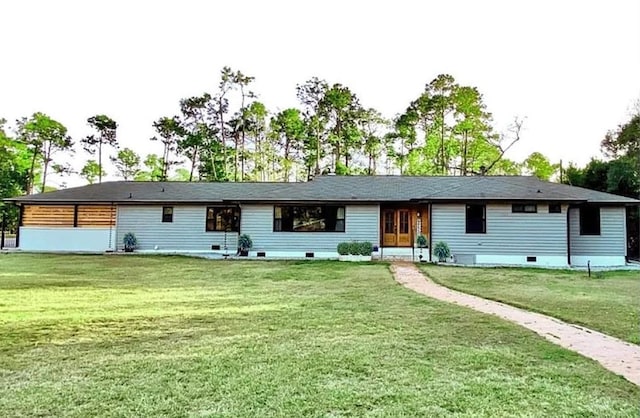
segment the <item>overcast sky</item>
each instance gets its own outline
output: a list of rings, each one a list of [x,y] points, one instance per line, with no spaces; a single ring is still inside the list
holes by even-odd
[[[346,1],[132,1],[53,1],[1,0],[0,5],[0,116],[12,121],[40,110],[66,125],[76,140],[90,133],[85,119],[100,112],[109,115],[119,123],[119,143],[144,154],[158,149],[147,140],[153,133],[150,123],[159,117],[177,114],[179,99],[216,89],[220,69],[226,65],[257,78],[253,89],[272,111],[296,105],[295,86],[314,76],[349,86],[367,107],[378,108],[387,118],[399,113],[440,73],[451,73],[459,83],[479,87],[498,130],[504,130],[514,116],[527,117],[521,142],[507,156],[518,161],[533,151],[541,151],[552,159],[585,163],[599,152],[599,143],[606,131],[627,120],[633,104],[640,96],[640,0],[570,1]],[[75,163],[81,166],[87,155],[79,152]]]

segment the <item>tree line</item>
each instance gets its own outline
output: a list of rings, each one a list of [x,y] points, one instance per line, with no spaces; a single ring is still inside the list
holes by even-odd
[[[152,123],[156,135],[149,139],[162,145],[162,153],[140,156],[129,148],[118,148],[118,123],[108,116],[100,114],[89,117],[86,122],[93,132],[77,140],[71,139],[64,124],[41,112],[19,119],[11,130],[5,120],[0,120],[0,151],[3,161],[3,173],[8,173],[7,195],[47,190],[47,178],[52,172],[61,175],[79,175],[89,183],[100,182],[107,174],[105,161],[110,160],[115,171],[110,174],[126,180],[241,181],[299,181],[330,172],[341,175],[377,174],[438,175],[510,174],[533,173],[547,179],[554,173],[547,158],[536,152],[520,163],[504,158],[505,152],[519,140],[523,121],[516,118],[507,132],[497,134],[478,88],[458,85],[451,75],[439,75],[407,106],[406,111],[389,120],[376,109],[364,106],[350,88],[338,83],[332,84],[315,77],[295,87],[300,106],[271,112],[251,89],[255,77],[224,67],[215,91],[180,100],[178,114],[160,117]],[[88,160],[80,170],[60,162],[78,149],[88,153]]]

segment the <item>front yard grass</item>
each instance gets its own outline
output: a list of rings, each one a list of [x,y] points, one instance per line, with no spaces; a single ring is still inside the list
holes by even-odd
[[[587,359],[554,345],[524,329],[500,319],[417,295],[394,282],[385,264],[356,264],[332,262],[272,262],[214,261],[179,257],[99,256],[0,255],[0,410],[4,416],[151,416],[282,417],[323,416],[578,416],[637,417],[640,388]]]
[[[586,271],[559,270],[524,268],[468,268],[426,265],[421,265],[423,271],[435,281],[450,288],[549,315],[571,323],[582,325],[636,344],[640,344],[640,271],[616,271],[594,272],[589,278]]]

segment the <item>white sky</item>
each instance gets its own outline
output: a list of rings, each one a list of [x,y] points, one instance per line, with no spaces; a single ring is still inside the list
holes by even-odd
[[[147,140],[153,133],[151,124],[156,118],[178,114],[178,99],[215,90],[221,68],[226,65],[257,78],[252,88],[272,111],[298,105],[294,86],[314,76],[349,86],[367,107],[375,107],[389,118],[400,112],[440,73],[451,73],[459,83],[479,87],[498,130],[504,129],[516,115],[527,117],[522,140],[507,156],[519,160],[537,150],[553,159],[583,163],[600,154],[599,143],[606,131],[627,120],[631,106],[640,96],[640,0],[572,1],[402,1],[273,1],[64,1],[0,0],[0,116],[12,121],[40,110],[65,124],[76,141],[90,132],[85,119],[100,112],[112,116],[119,124],[119,143],[143,154],[159,150]],[[80,151],[75,158],[78,169],[89,156]]]

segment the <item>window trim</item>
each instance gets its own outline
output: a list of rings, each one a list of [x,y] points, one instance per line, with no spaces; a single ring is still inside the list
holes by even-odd
[[[162,223],[173,223],[174,207],[172,206],[163,206],[162,209]],[[167,210],[170,210],[170,213],[166,213]]]
[[[601,216],[601,208],[598,206],[579,206],[579,218],[580,236],[601,236],[602,227]],[[597,232],[589,230],[585,230],[586,219],[583,219],[583,211],[585,209],[597,211]]]
[[[515,203],[513,204],[512,205],[512,213],[516,213],[533,214],[538,212],[537,203]],[[532,209],[534,210],[527,210],[527,208]]]
[[[465,234],[487,234],[487,215],[486,204],[470,203],[465,204]],[[483,225],[482,231],[469,231],[469,226],[468,211],[470,206],[481,206],[483,211],[482,218],[482,227]]]
[[[227,232],[238,233],[240,232],[241,218],[241,211],[239,206],[214,206],[207,206],[205,210],[205,232]],[[234,214],[237,210],[237,229],[232,226],[230,229],[216,229],[216,217],[215,219],[216,210],[224,210],[226,209],[231,209]],[[210,219],[208,216],[210,210],[214,210],[214,217]],[[209,221],[213,221],[213,229],[208,229]]]
[[[346,217],[347,213],[346,209],[346,205],[332,204],[283,204],[279,205],[273,205],[272,222],[272,231],[275,233],[313,233],[311,234],[320,233],[346,233]],[[283,218],[276,218],[276,211],[278,207],[283,208],[283,207],[292,208],[299,208],[303,207],[307,208],[330,207],[335,207],[338,212],[341,208],[343,213],[343,218],[338,218],[336,213],[336,220],[343,220],[343,226],[341,230],[332,230],[310,231],[304,231],[288,230],[276,229],[276,221]]]

